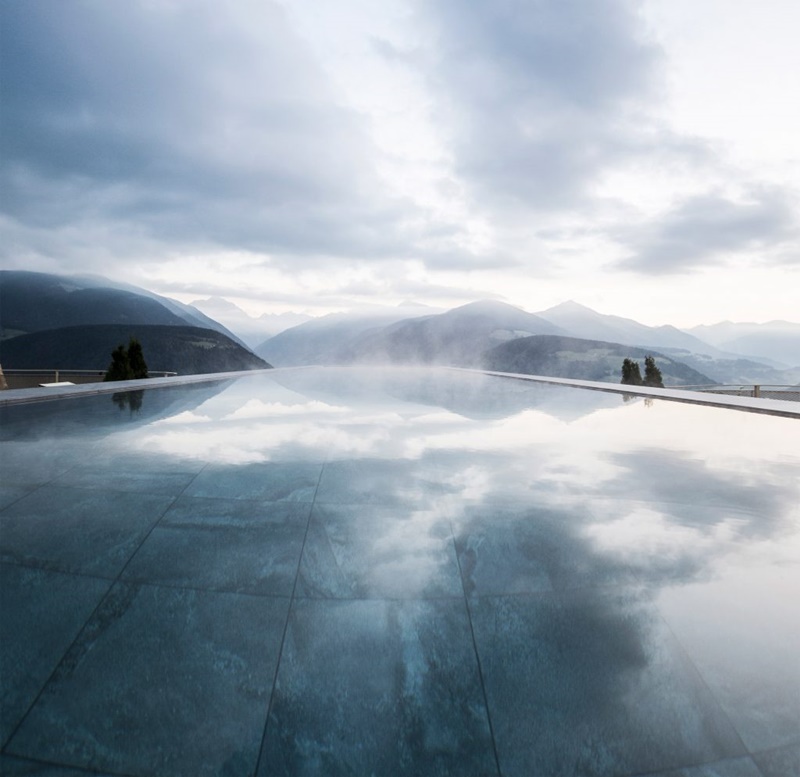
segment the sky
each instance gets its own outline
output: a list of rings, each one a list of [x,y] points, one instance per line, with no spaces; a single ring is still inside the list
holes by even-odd
[[[446,308],[489,297],[536,312],[570,299],[651,325],[800,319],[800,51],[800,4],[793,0],[405,0],[131,0],[1,0],[0,5],[0,264],[1,268],[104,275],[184,301],[222,295],[253,315],[294,311],[314,314],[410,301]]]

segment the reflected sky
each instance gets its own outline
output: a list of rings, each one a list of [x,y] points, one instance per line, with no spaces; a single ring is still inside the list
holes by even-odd
[[[797,558],[800,491],[800,437],[792,420],[668,402],[626,402],[614,395],[436,370],[328,370],[288,371],[236,380],[192,407],[136,428],[122,427],[107,437],[106,445],[174,458],[198,458],[229,465],[301,460],[394,462],[398,474],[413,466],[436,471],[456,525],[468,505],[518,504],[561,512],[563,532],[582,540],[586,552],[614,564],[627,560],[654,576],[679,579],[690,570],[705,575],[716,557],[764,552]],[[382,500],[390,503],[410,494],[408,477],[381,478]],[[415,510],[427,496],[416,491]]]
[[[434,471],[456,523],[467,505],[519,503],[563,512],[571,534],[580,535],[593,552],[618,558],[631,554],[663,566],[671,559],[698,557],[747,539],[751,543],[769,543],[779,536],[781,548],[796,552],[800,477],[800,437],[792,420],[668,402],[626,402],[616,395],[440,370],[303,369],[282,371],[230,381],[145,392],[136,413],[105,396],[4,409],[3,439],[100,436],[99,457],[116,451],[150,458],[234,466],[297,461],[391,461]],[[383,478],[384,501],[391,502],[387,489],[408,487],[408,480]]]
[[[467,600],[463,610],[443,604],[459,634],[468,615],[483,668],[503,774],[566,773],[578,762],[581,774],[641,773],[797,745],[800,716],[800,609],[800,428],[794,420],[669,402],[625,401],[622,396],[445,370],[293,369],[143,394],[135,409],[105,395],[4,410],[2,464],[7,481],[1,506],[5,562],[76,575],[88,568],[73,537],[81,524],[100,574],[160,585],[295,597],[310,602],[291,610],[290,636],[324,613],[326,628],[383,606],[343,604],[355,601],[401,602],[400,612],[429,612],[410,601]],[[153,492],[153,515],[136,515],[138,534],[109,515],[108,504],[124,505],[139,488]],[[547,722],[534,739],[522,723],[531,712]],[[289,719],[311,702],[284,700]],[[121,549],[144,542],[129,564]],[[312,694],[298,674],[296,693]],[[59,506],[52,516],[41,508],[57,499]],[[337,602],[330,611],[313,602]]]

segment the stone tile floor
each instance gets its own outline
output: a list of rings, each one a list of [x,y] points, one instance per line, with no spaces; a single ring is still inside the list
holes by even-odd
[[[619,397],[444,371],[307,370],[170,389],[169,402],[156,389],[145,393],[140,411],[112,410],[108,395],[48,403],[47,412],[11,407],[0,410],[0,610],[2,690],[0,773],[11,775],[187,775],[356,775],[790,777],[800,776],[800,440],[794,420],[665,403],[624,402]]]

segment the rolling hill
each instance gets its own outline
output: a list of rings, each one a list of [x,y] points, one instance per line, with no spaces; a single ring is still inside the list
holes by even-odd
[[[666,385],[696,385],[714,383],[710,378],[678,361],[651,350],[615,343],[559,336],[540,335],[518,339],[496,346],[485,353],[482,364],[484,368],[497,371],[619,383],[622,360],[626,357],[641,361],[648,354],[654,355]]]

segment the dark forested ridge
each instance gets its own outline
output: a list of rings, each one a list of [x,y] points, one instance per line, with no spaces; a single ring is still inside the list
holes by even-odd
[[[6,369],[54,369],[105,370],[109,365],[112,350],[120,344],[127,344],[132,337],[138,339],[151,372],[168,371],[184,374],[196,374],[270,368],[269,364],[226,336],[214,330],[185,326],[145,325],[129,325],[123,324],[68,327],[31,333],[0,342],[0,361]]]
[[[147,364],[152,372],[167,371],[183,374],[194,374],[266,368],[271,365],[255,355],[221,325],[191,307],[147,291],[99,277],[70,276],[21,271],[0,271],[0,361],[6,369],[48,369],[107,370],[112,352],[119,344],[127,345],[132,336],[141,342]]]
[[[613,343],[558,336],[540,335],[515,340],[499,345],[486,352],[483,358],[483,367],[491,370],[587,380],[610,382],[619,382],[623,359],[628,358],[641,361],[649,354],[653,355],[666,383],[673,385],[696,385],[714,383],[710,378],[680,362],[651,350]]]

